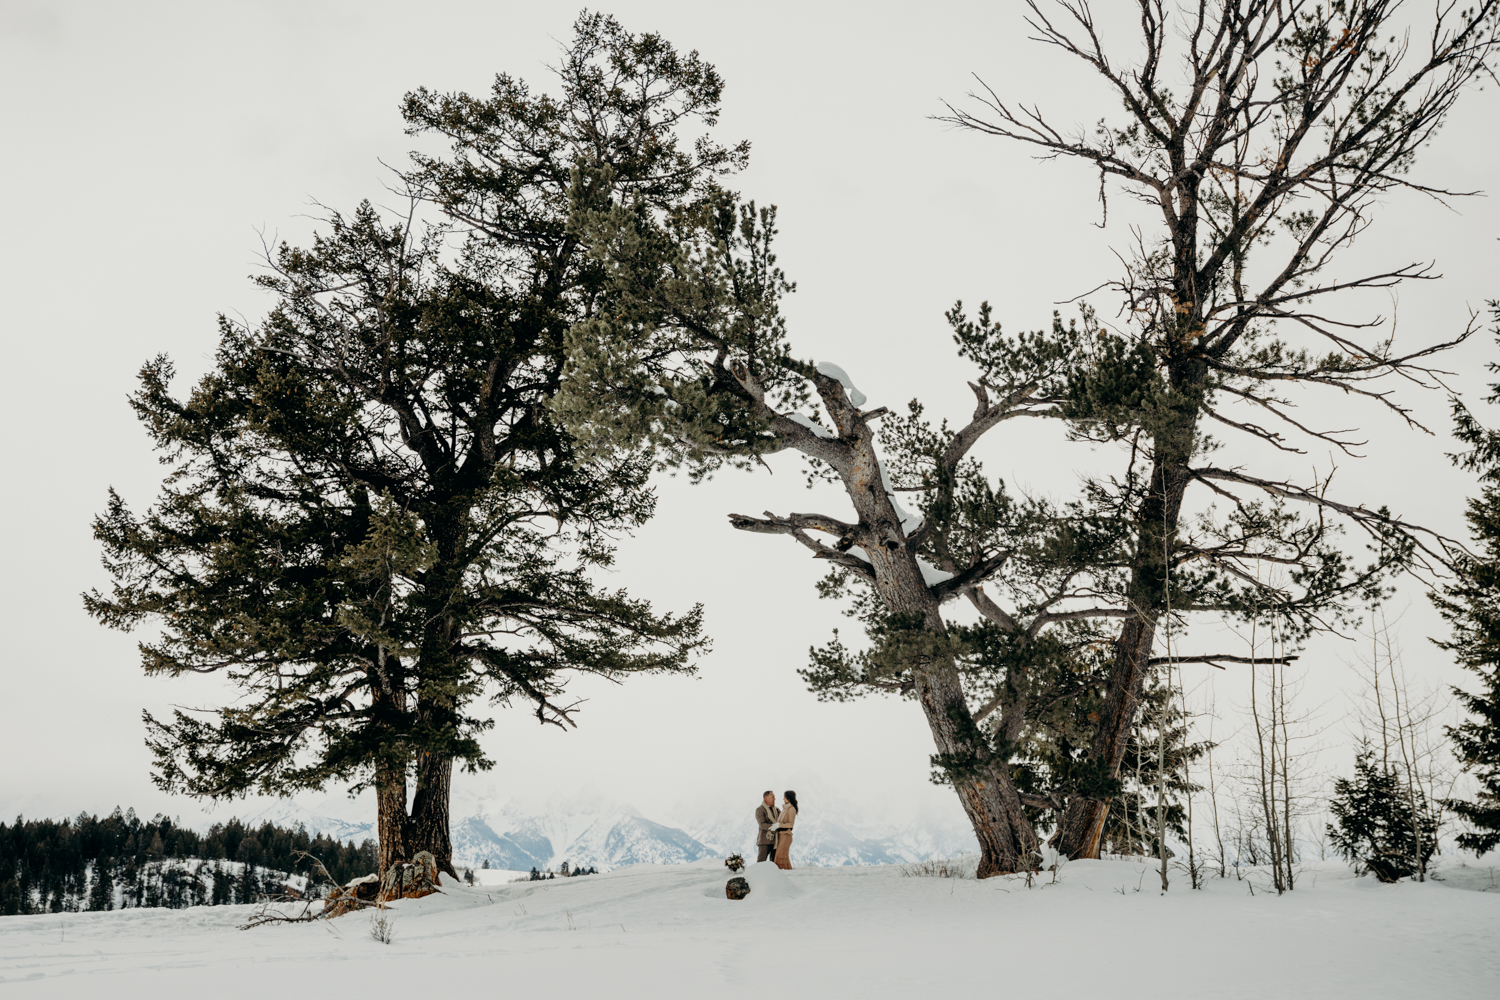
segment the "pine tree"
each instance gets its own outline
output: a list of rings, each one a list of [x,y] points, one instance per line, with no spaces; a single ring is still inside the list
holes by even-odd
[[[113,909],[113,881],[109,859],[100,856],[93,864],[93,875],[89,898],[88,909],[92,911],[105,911]]]
[[[256,866],[252,863],[243,863],[236,884],[235,892],[236,902],[242,904],[255,902],[260,894],[260,881],[257,874]]]
[[[128,855],[121,879],[124,892],[122,899],[122,908],[140,906],[141,894],[139,867],[135,855],[135,851],[131,851]]]
[[[173,471],[156,505],[139,517],[115,494],[94,526],[115,584],[112,593],[86,595],[87,610],[109,626],[127,629],[148,620],[161,625],[161,638],[141,644],[144,668],[151,674],[227,673],[246,697],[205,718],[178,710],[171,719],[145,718],[161,788],[210,798],[322,788],[335,780],[376,787],[381,868],[425,849],[452,875],[448,801],[453,766],[490,767],[477,736],[490,726],[482,701],[530,703],[539,722],[571,728],[577,706],[564,698],[567,676],[580,673],[620,680],[637,673],[688,672],[702,648],[701,609],[661,615],[645,601],[595,585],[592,574],[612,561],[614,538],[643,524],[654,509],[643,456],[583,459],[548,408],[563,373],[565,332],[597,309],[602,275],[568,222],[568,189],[578,162],[607,163],[615,185],[666,209],[740,153],[700,139],[688,151],[677,130],[716,118],[720,83],[712,68],[652,35],[633,36],[608,17],[583,15],[560,66],[561,98],[533,94],[524,82],[501,74],[489,100],[417,90],[405,102],[409,129],[450,139],[451,158],[417,156],[409,182],[415,215],[432,206],[448,217],[427,225],[361,205],[348,218],[335,212],[309,248],[277,247],[262,283],[277,299],[266,321],[253,327],[222,320],[215,366],[184,401],[171,394],[172,365],[163,357],[145,366],[133,404]]]
[[[226,905],[232,902],[231,880],[229,874],[224,870],[222,862],[215,861],[211,873],[211,905]]]
[[[1475,800],[1450,800],[1444,804],[1473,827],[1457,836],[1458,845],[1481,855],[1500,846],[1500,433],[1483,428],[1462,403],[1455,399],[1456,436],[1472,450],[1455,458],[1464,468],[1481,471],[1484,485],[1479,497],[1470,499],[1466,517],[1480,554],[1459,556],[1454,565],[1456,582],[1432,598],[1452,630],[1452,638],[1436,644],[1455,654],[1460,664],[1478,676],[1479,690],[1452,689],[1471,717],[1447,730],[1461,764],[1477,778],[1479,786]],[[1500,403],[1500,384],[1494,384],[1487,402]],[[1491,302],[1492,316],[1500,322],[1500,302]],[[1500,365],[1491,362],[1490,371],[1500,371]]]
[[[1406,786],[1394,768],[1384,767],[1375,758],[1375,749],[1365,740],[1356,758],[1354,778],[1336,778],[1329,808],[1336,821],[1327,825],[1328,838],[1339,855],[1354,864],[1358,873],[1372,872],[1381,882],[1393,882],[1423,871],[1436,849],[1437,820],[1421,792]]]
[[[14,915],[29,911],[29,907],[23,902],[24,898],[20,885],[15,878],[5,878],[0,884],[0,915]]]

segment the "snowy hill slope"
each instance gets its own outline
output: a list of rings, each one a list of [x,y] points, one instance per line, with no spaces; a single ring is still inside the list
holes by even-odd
[[[477,868],[486,862],[492,868],[525,871],[533,867],[541,869],[549,865],[552,852],[550,841],[533,841],[523,837],[519,840],[498,834],[479,816],[471,816],[453,824],[451,831],[455,863]]]
[[[194,996],[256,1000],[293,988],[298,994],[415,997],[431,993],[573,997],[821,998],[858,996],[862,1000],[995,993],[1034,997],[1108,996],[1117,1000],[1211,998],[1317,998],[1491,1000],[1500,977],[1500,892],[1462,891],[1464,881],[1384,886],[1331,864],[1305,872],[1301,888],[1284,896],[1248,891],[1248,882],[1213,879],[1198,893],[1179,880],[1165,896],[1153,887],[1154,871],[1125,861],[1076,862],[1063,867],[1058,884],[1026,886],[1021,879],[968,880],[906,877],[894,866],[802,869],[762,881],[743,902],[724,899],[724,866],[712,859],[684,865],[634,866],[586,878],[474,888],[446,885],[443,894],[393,905],[394,942],[372,940],[367,915],[351,914],[329,924],[276,925],[240,932],[248,906],[0,917],[0,978],[6,998]]]

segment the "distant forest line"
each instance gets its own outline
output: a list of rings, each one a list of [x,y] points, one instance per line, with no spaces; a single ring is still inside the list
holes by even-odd
[[[318,857],[338,884],[377,870],[376,843],[372,840],[343,843],[322,833],[309,834],[302,825],[290,829],[267,821],[255,827],[235,818],[200,833],[160,814],[147,821],[118,809],[104,817],[81,813],[73,819],[18,819],[12,824],[0,823],[0,915],[139,907],[182,907],[252,902],[264,895],[282,892],[289,879],[310,875],[309,863],[298,854],[304,851]]]

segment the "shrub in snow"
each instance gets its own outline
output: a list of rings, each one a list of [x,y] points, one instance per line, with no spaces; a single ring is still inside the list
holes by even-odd
[[[1373,873],[1382,883],[1424,872],[1436,846],[1437,820],[1424,795],[1400,779],[1395,769],[1375,760],[1373,747],[1366,741],[1356,758],[1354,778],[1335,780],[1330,809],[1336,821],[1326,827],[1333,847],[1345,859],[1353,863],[1358,874]]]
[[[961,859],[932,859],[904,864],[898,867],[904,877],[970,878],[975,877],[975,864],[977,858]]]
[[[390,944],[394,936],[394,920],[382,909],[378,914],[372,914],[370,928],[371,938],[384,944]]]

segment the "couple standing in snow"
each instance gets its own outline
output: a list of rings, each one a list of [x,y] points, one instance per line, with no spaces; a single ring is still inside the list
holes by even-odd
[[[781,869],[791,869],[789,854],[798,807],[797,793],[790,790],[784,792],[782,807],[778,812],[774,792],[764,791],[762,804],[754,811],[758,826],[757,847],[757,863],[773,860]]]

